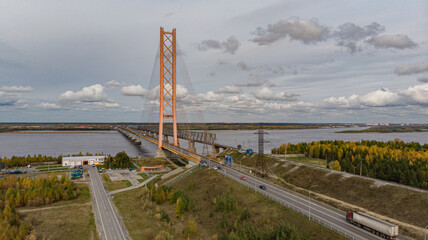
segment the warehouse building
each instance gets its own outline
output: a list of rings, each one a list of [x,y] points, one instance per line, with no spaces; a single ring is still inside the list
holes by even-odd
[[[80,156],[76,157],[63,157],[62,160],[62,166],[67,166],[71,167],[83,165],[103,165],[106,158],[106,156]]]

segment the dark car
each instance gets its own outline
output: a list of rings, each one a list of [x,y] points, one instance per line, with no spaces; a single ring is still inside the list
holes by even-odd
[[[263,190],[266,190],[267,189],[265,185],[260,185],[259,188]]]

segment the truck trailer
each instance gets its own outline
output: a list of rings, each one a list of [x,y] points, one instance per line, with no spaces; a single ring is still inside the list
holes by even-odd
[[[348,211],[346,215],[346,220],[351,223],[381,237],[388,239],[392,239],[398,237],[398,226],[385,221],[381,220],[369,215],[360,212],[354,211]]]

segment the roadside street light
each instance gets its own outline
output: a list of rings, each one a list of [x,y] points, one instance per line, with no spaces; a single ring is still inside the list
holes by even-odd
[[[311,190],[309,190],[313,187],[317,187],[319,185],[312,185],[314,186],[310,186],[308,190],[308,196],[309,200],[308,207],[309,211],[307,212],[309,212],[308,217],[310,222],[311,211],[310,200],[310,194]]]
[[[240,171],[242,171],[242,166],[241,161],[239,161],[240,165]]]

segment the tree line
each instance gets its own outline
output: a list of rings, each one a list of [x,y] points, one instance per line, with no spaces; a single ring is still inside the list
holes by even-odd
[[[406,143],[397,138],[393,141],[383,142],[371,140],[363,140],[355,142],[351,141],[347,142],[339,140],[332,141],[332,140],[307,143],[289,144],[283,144],[278,148],[272,148],[272,154],[304,154],[309,157],[326,159],[328,168],[332,161],[334,169],[362,175],[425,189],[428,189],[428,144],[423,145],[413,142]]]
[[[0,239],[24,239],[29,233],[29,226],[20,219],[16,211],[16,208],[30,206],[32,207],[51,203],[62,200],[72,199],[76,197],[75,184],[64,176],[63,175],[59,181],[55,174],[45,178],[39,176],[33,179],[29,177],[17,177],[13,175],[0,179]]]

